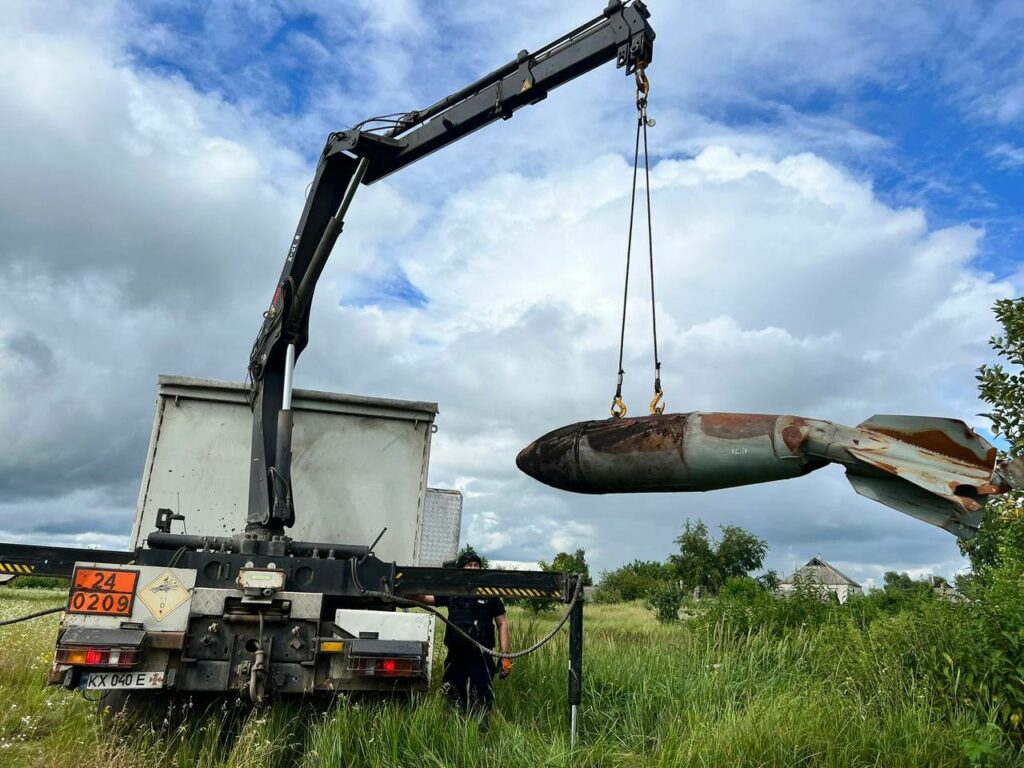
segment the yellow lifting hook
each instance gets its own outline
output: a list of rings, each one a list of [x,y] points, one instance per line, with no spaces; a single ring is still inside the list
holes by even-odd
[[[659,415],[663,414],[666,406],[664,403],[658,405],[663,398],[663,392],[659,390],[655,392],[655,394],[650,403],[650,413],[653,415]]]
[[[614,400],[610,411],[613,418],[621,418],[625,417],[628,411],[628,408],[622,399],[617,396]]]

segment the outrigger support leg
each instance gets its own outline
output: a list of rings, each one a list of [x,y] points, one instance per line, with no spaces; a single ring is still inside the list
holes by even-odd
[[[576,743],[579,709],[582,698],[583,656],[583,600],[578,600],[572,609],[569,622],[569,659],[568,696],[570,723],[570,747],[574,748]]]

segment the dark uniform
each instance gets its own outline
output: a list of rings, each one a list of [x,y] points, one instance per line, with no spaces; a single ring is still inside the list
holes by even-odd
[[[446,628],[444,642],[448,650],[444,665],[442,689],[449,698],[463,709],[477,708],[486,714],[494,703],[493,678],[495,671],[494,659],[480,650],[455,631]],[[436,597],[435,605],[448,607],[448,618],[457,626],[487,648],[493,649],[495,645],[495,618],[507,613],[500,598],[454,597]]]

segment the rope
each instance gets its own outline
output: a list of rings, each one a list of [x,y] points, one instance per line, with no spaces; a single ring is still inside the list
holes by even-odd
[[[387,593],[369,590],[362,591],[364,595],[374,597],[401,605],[422,608],[442,620],[445,625],[454,630],[483,653],[487,654],[495,658],[506,659],[514,659],[526,656],[537,650],[551,640],[562,628],[571,616],[572,611],[582,594],[582,578],[577,580],[576,588],[567,611],[552,631],[540,640],[527,648],[519,651],[503,653],[484,646],[434,608],[414,600],[397,596]]]
[[[6,626],[36,618],[55,613],[64,611],[67,605],[61,605],[19,617],[0,621],[0,626]]]

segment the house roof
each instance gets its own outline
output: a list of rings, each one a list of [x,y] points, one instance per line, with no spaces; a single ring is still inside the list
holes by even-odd
[[[782,584],[793,584],[798,580],[810,583],[829,585],[846,585],[860,588],[861,585],[851,579],[829,563],[818,557],[814,557],[805,565],[783,579]]]

